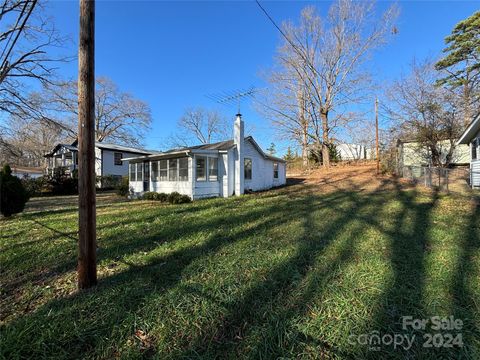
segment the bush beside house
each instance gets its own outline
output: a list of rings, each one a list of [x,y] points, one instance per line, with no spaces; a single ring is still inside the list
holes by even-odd
[[[187,203],[191,202],[191,198],[187,195],[183,195],[177,192],[173,192],[169,194],[164,193],[150,192],[145,192],[142,196],[143,201],[144,200],[151,200],[163,202],[167,202],[171,204],[178,204]]]
[[[6,218],[14,214],[22,212],[29,198],[29,194],[23,185],[20,179],[13,175],[9,165],[5,165],[0,172],[0,211]]]

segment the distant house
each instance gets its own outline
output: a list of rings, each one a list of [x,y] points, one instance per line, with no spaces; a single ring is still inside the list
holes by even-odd
[[[470,182],[471,186],[476,188],[480,186],[480,114],[478,114],[474,120],[470,124],[457,142],[458,146],[467,146],[469,150],[470,174]]]
[[[38,178],[43,176],[43,168],[39,167],[33,167],[17,166],[13,165],[11,166],[12,174],[13,175],[19,178]]]
[[[373,153],[371,148],[367,148],[366,146],[358,144],[339,143],[335,145],[338,154],[341,160],[345,160],[349,161],[354,160],[362,160],[373,159]]]
[[[403,140],[397,140],[397,152],[399,168],[415,166],[427,166],[431,165],[431,158],[429,150],[427,147],[415,141]],[[469,150],[468,145],[456,145],[452,155],[451,164],[454,165],[467,165],[469,162]],[[442,161],[446,161],[446,156],[449,152],[451,146],[449,140],[443,140],[445,141],[440,141],[438,146],[441,156]]]
[[[120,178],[128,174],[128,162],[123,161],[124,158],[133,157],[141,155],[148,155],[155,152],[136,148],[119,145],[100,142],[95,142],[95,155],[96,159],[95,168],[95,172],[97,176],[110,176]],[[45,155],[47,159],[47,173],[50,174],[60,170],[70,176],[74,171],[78,169],[78,155],[77,140],[71,144],[57,144],[50,152]]]
[[[129,179],[130,186],[137,195],[147,191],[170,193],[175,191],[189,196],[193,199],[209,197],[226,197],[242,194],[247,191],[254,191],[263,190],[286,184],[286,164],[285,160],[266,154],[251,136],[244,137],[244,122],[238,113],[234,126],[234,138],[226,141],[176,149],[157,154],[124,159],[130,162]]]

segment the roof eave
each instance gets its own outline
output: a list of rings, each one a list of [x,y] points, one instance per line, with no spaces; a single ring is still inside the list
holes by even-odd
[[[465,144],[469,144],[475,135],[480,129],[480,115],[479,113],[476,117],[470,124],[461,136],[459,140],[456,143],[456,145]]]

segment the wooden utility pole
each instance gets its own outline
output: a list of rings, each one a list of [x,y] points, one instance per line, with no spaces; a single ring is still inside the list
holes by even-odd
[[[375,141],[376,145],[376,170],[377,176],[380,172],[380,165],[379,146],[379,137],[378,118],[378,98],[376,98],[375,101],[375,131],[376,137]]]
[[[94,51],[94,42],[95,0],[80,0],[80,30],[78,59],[79,63],[78,84],[78,115],[79,119],[78,130],[78,180],[79,202],[79,242],[78,265],[78,289],[84,289],[96,285],[97,281],[96,260],[96,216],[95,171],[95,152],[94,148],[95,142],[94,102],[95,96]]]

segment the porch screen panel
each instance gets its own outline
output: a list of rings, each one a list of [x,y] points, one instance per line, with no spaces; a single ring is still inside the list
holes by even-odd
[[[129,165],[130,170],[129,172],[130,176],[129,180],[132,181],[136,181],[135,174],[136,174],[135,169],[135,165],[136,164],[132,163],[130,164]]]
[[[210,157],[208,161],[209,164],[208,165],[209,170],[208,173],[208,177],[209,181],[217,181],[218,179],[218,158],[216,158]]]
[[[158,161],[153,161],[151,164],[151,171],[152,181],[158,181],[159,176],[158,169]]]
[[[143,181],[143,163],[136,163],[137,175],[137,177],[136,181]]]
[[[170,159],[169,162],[169,181],[177,181],[177,159]]]
[[[167,181],[168,179],[168,161],[166,160],[160,160],[159,164],[160,168],[159,173],[159,180],[162,181]]]
[[[188,158],[181,158],[177,161],[179,161],[179,180],[182,181],[188,181]]]
[[[196,158],[196,180],[199,181],[206,181],[206,157],[203,157],[199,156],[197,157]]]

